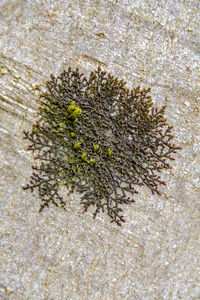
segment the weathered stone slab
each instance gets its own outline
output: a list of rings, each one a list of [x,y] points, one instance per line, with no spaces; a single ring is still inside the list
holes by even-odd
[[[161,299],[200,299],[200,237],[199,233],[200,209],[200,155],[199,52],[199,16],[200,8],[199,1],[104,1],[14,1],[2,0],[0,4],[0,85],[0,159],[1,165],[0,210],[1,214],[0,279],[0,295],[5,299]],[[66,211],[53,207],[39,214],[40,200],[37,193],[33,195],[20,187],[29,181],[33,159],[31,153],[25,152],[26,144],[23,140],[22,129],[30,129],[37,116],[39,90],[43,87],[51,74],[57,75],[69,66],[78,67],[86,74],[100,66],[107,71],[126,80],[129,87],[140,85],[144,87],[152,86],[152,96],[157,106],[167,105],[166,113],[170,124],[174,125],[175,142],[183,148],[176,156],[173,169],[163,173],[162,178],[167,182],[167,186],[162,188],[163,196],[152,196],[148,190],[143,188],[132,206],[126,207],[124,211],[127,222],[121,228],[109,223],[108,217],[104,214],[98,215],[97,219],[93,221],[91,211],[82,215],[82,208],[79,204],[79,194],[70,198]]]

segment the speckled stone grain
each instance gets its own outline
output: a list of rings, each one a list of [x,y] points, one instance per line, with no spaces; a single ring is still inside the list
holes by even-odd
[[[198,0],[133,1],[95,0],[71,1],[1,0],[0,5],[0,190],[0,298],[5,299],[106,299],[150,300],[155,299],[200,299],[200,106],[199,55],[200,49],[199,34],[200,4]],[[86,74],[100,66],[107,71],[125,80],[130,88],[139,85],[146,87],[151,86],[153,98],[157,107],[167,104],[166,114],[170,124],[174,125],[175,142],[183,148],[177,155],[172,169],[162,173],[162,178],[167,182],[167,186],[161,188],[162,196],[153,196],[147,188],[141,188],[134,204],[124,208],[124,214],[127,221],[121,228],[109,223],[109,218],[103,213],[93,220],[91,210],[84,214],[79,202],[79,195],[75,194],[69,198],[65,211],[60,208],[51,207],[38,214],[40,202],[37,192],[23,191],[21,187],[29,181],[33,159],[31,153],[25,151],[27,145],[23,139],[22,129],[30,130],[37,116],[39,89],[44,87],[51,74],[57,75],[69,66],[73,68],[77,67]]]

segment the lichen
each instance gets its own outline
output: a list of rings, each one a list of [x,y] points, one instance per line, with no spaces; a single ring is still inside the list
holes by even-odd
[[[173,137],[171,133],[172,127],[168,125],[164,117],[165,105],[160,109],[154,108],[152,99],[149,93],[151,88],[145,89],[135,88],[131,90],[127,88],[124,81],[107,74],[99,68],[90,74],[88,79],[77,70],[73,71],[70,68],[57,77],[51,76],[51,80],[46,83],[47,91],[40,96],[41,105],[38,119],[31,132],[24,131],[24,138],[30,141],[28,149],[34,152],[36,165],[32,166],[33,171],[30,182],[23,188],[32,190],[37,189],[42,202],[40,212],[51,203],[64,208],[67,202],[59,193],[59,185],[65,185],[71,193],[75,191],[80,193],[81,203],[86,211],[91,206],[95,206],[94,219],[99,211],[107,212],[112,221],[120,225],[124,220],[121,205],[135,202],[134,194],[139,193],[135,187],[145,185],[154,193],[161,194],[158,188],[166,183],[159,176],[160,170],[171,168],[169,162],[174,159],[173,155],[180,148],[175,146],[172,142]]]

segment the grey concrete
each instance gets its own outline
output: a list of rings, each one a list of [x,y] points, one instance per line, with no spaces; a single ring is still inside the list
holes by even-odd
[[[133,1],[95,0],[71,1],[1,0],[0,7],[0,159],[1,167],[0,200],[0,294],[3,299],[143,299],[200,299],[200,235],[199,231],[200,219],[200,107],[198,95],[200,90],[199,79],[199,34],[200,4],[199,0],[187,1],[147,1],[143,0]],[[38,214],[40,201],[37,192],[33,194],[20,188],[29,181],[33,156],[25,151],[26,145],[22,138],[22,129],[30,129],[37,115],[39,89],[43,87],[50,74],[58,74],[69,66],[78,67],[87,74],[99,66],[112,73],[126,80],[129,87],[133,87],[139,84],[145,87],[151,86],[153,98],[157,106],[167,105],[166,113],[170,124],[174,125],[175,142],[183,148],[177,155],[172,170],[163,172],[162,177],[167,181],[167,186],[162,188],[163,196],[152,196],[149,190],[142,187],[134,205],[124,208],[126,221],[122,229],[110,223],[108,217],[102,214],[94,221],[90,210],[84,215],[79,204],[79,195],[70,196],[66,211],[53,207]]]

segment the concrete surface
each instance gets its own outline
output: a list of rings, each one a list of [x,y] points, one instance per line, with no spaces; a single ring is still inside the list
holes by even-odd
[[[196,0],[131,1],[97,0],[70,1],[0,0],[0,9],[0,161],[1,165],[0,200],[0,295],[2,299],[143,299],[200,299],[200,143],[199,55],[200,49],[199,36],[200,2]],[[23,140],[22,129],[31,129],[37,114],[39,89],[43,88],[51,73],[56,75],[69,66],[78,67],[87,74],[99,66],[115,75],[125,79],[128,86],[133,87],[139,84],[144,87],[151,86],[153,98],[157,106],[167,105],[166,113],[170,124],[174,125],[175,142],[183,148],[176,156],[172,170],[161,173],[168,185],[162,188],[163,196],[154,196],[146,189],[142,187],[134,205],[124,208],[126,222],[121,228],[109,223],[108,217],[102,213],[93,221],[91,211],[83,215],[78,194],[71,197],[65,211],[59,208],[52,207],[39,214],[40,200],[36,191],[33,195],[20,187],[29,181],[33,159],[32,154],[25,151],[27,145]]]

